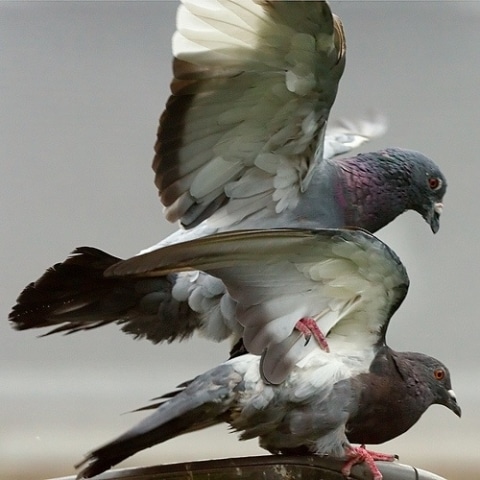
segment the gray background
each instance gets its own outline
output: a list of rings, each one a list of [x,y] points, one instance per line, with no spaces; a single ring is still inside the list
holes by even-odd
[[[0,428],[0,477],[14,479],[73,474],[72,466],[88,450],[118,434],[138,420],[142,414],[121,415],[225,359],[229,347],[198,340],[178,345],[154,346],[123,335],[115,326],[80,334],[39,339],[36,331],[16,332],[9,327],[6,317],[20,290],[52,264],[63,259],[75,246],[92,245],[119,256],[128,256],[158,241],[176,228],[164,221],[150,166],[157,121],[169,92],[170,70],[170,41],[177,2],[0,3],[0,38],[2,65],[0,76],[1,219]],[[478,448],[480,386],[478,382],[480,328],[478,318],[478,212],[479,153],[480,3],[472,2],[335,2],[332,7],[344,21],[348,45],[347,67],[331,117],[356,115],[373,107],[385,113],[391,122],[388,134],[363,149],[398,146],[421,150],[439,163],[450,182],[440,232],[434,237],[418,214],[407,213],[379,233],[401,256],[412,280],[409,296],[391,324],[387,341],[397,350],[417,350],[436,356],[449,365],[464,416],[460,421],[443,407],[433,406],[412,430],[379,449],[399,454],[402,461],[447,474],[452,464],[456,470],[474,464]],[[255,440],[241,443],[222,426],[175,440],[138,455],[122,465],[138,465],[262,453]]]

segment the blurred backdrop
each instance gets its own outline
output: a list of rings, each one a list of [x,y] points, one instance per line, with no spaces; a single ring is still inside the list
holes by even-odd
[[[38,338],[39,331],[16,332],[10,328],[6,316],[22,288],[78,245],[96,246],[120,257],[129,256],[158,241],[174,229],[163,218],[150,167],[158,119],[168,96],[171,66],[170,38],[174,30],[176,1],[151,2],[0,2],[2,65],[0,72],[1,291],[0,356],[0,477],[4,479],[41,478],[74,474],[73,465],[90,449],[114,437],[142,417],[141,413],[124,414],[225,359],[229,348],[197,339],[180,344],[156,346],[127,337],[114,326],[75,335]],[[411,279],[410,293],[389,327],[388,342],[393,349],[421,351],[437,357],[450,367],[457,396],[465,414],[460,420],[443,407],[433,406],[413,429],[379,449],[398,454],[402,462],[432,470],[451,479],[462,478],[478,457],[480,419],[478,375],[480,360],[480,326],[476,302],[479,288],[478,245],[479,160],[480,2],[332,2],[333,10],[342,17],[347,35],[347,67],[331,117],[349,117],[374,108],[389,116],[389,133],[364,148],[370,150],[392,145],[420,150],[437,161],[448,178],[449,185],[439,233],[434,237],[419,215],[408,212],[378,234],[402,257]],[[132,457],[121,465],[142,465],[264,453],[254,440],[241,443],[223,426],[177,439]]]

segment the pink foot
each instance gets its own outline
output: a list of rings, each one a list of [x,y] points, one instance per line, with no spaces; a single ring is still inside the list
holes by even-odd
[[[319,328],[317,322],[313,319],[309,317],[305,317],[296,322],[295,328],[301,332],[305,337],[306,340],[305,345],[309,342],[311,337],[313,336],[322,348],[324,350],[329,353],[329,347],[325,336]]]
[[[353,466],[360,463],[365,463],[373,475],[373,480],[382,480],[383,476],[376,465],[374,461],[385,461],[392,462],[397,458],[393,455],[371,451],[366,449],[364,444],[359,447],[346,447],[346,455],[348,459],[344,466],[342,468],[342,473],[345,477],[349,477]]]

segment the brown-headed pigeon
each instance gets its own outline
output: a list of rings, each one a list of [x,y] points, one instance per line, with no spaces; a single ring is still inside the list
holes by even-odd
[[[264,228],[335,228],[355,226],[374,232],[408,209],[418,211],[436,233],[447,183],[438,166],[419,152],[395,148],[344,158],[337,157],[382,132],[384,124],[375,120],[327,127],[327,121],[345,63],[345,38],[340,20],[333,14],[325,1],[212,0],[184,0],[178,11],[176,32],[173,38],[174,74],[172,93],[161,118],[153,167],[167,219],[180,222],[185,227],[143,253],[167,245],[223,231]],[[27,286],[9,317],[17,330],[53,326],[52,332],[69,332],[93,328],[112,322],[120,323],[124,331],[156,343],[189,337],[194,331],[218,341],[231,337],[233,344],[243,330],[224,302],[225,288],[222,281],[196,271],[172,275],[155,281],[115,280],[103,278],[103,271],[119,259],[92,248],[81,248],[68,260],[51,268],[43,277]]]
[[[390,319],[406,296],[409,281],[404,267],[394,252],[374,236],[362,230],[286,230],[245,231],[220,234],[165,248],[149,254],[148,265],[139,256],[108,269],[108,275],[160,275],[173,270],[200,268],[222,279],[241,322],[245,324],[245,339],[254,343],[251,349],[264,355],[245,354],[232,359],[180,386],[178,392],[161,397],[154,413],[123,435],[90,453],[81,465],[86,465],[78,476],[87,478],[96,475],[139,451],[182,434],[224,422],[241,433],[241,439],[258,437],[262,447],[276,454],[316,454],[347,458],[343,472],[347,476],[353,463],[366,462],[376,479],[382,479],[374,460],[394,460],[393,456],[367,451],[364,446],[354,447],[351,443],[382,443],[407,431],[432,404],[440,404],[461,415],[451,384],[449,371],[441,362],[424,354],[394,351],[385,344],[385,336]],[[294,330],[295,321],[301,314],[316,319],[328,333],[329,353],[305,341],[300,333]],[[268,379],[285,380],[279,385],[264,383],[258,367]]]

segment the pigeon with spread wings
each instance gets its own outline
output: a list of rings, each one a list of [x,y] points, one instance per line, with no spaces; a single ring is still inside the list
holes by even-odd
[[[161,118],[153,168],[167,219],[180,222],[184,227],[146,252],[170,244],[222,231],[250,228],[331,228],[354,226],[374,232],[408,209],[418,211],[436,233],[446,187],[445,178],[433,162],[418,152],[394,148],[347,158],[337,158],[383,130],[382,122],[366,120],[327,128],[327,121],[345,63],[345,40],[341,21],[331,12],[327,2],[310,1],[215,0],[184,0],[179,8],[173,44],[175,77],[172,83],[172,95]],[[124,331],[156,343],[189,337],[195,331],[218,341],[230,337],[235,341],[242,328],[221,303],[225,290],[223,283],[200,272],[181,273],[153,281],[105,279],[103,271],[119,260],[98,250],[81,247],[72,257],[48,270],[43,277],[26,287],[9,316],[17,330],[53,326],[52,332],[73,332],[115,322],[121,324]]]
[[[273,453],[329,455],[348,458],[343,470],[346,476],[354,463],[365,461],[377,480],[382,478],[373,460],[393,460],[394,456],[370,452],[363,447],[353,447],[351,443],[382,443],[407,431],[433,403],[444,405],[460,417],[461,412],[452,389],[448,369],[436,359],[419,353],[393,351],[384,343],[389,320],[405,298],[408,287],[408,276],[402,264],[393,251],[374,236],[361,230],[271,230],[224,233],[172,246],[119,263],[108,270],[106,275],[147,277],[190,268],[200,268],[222,279],[227,288],[229,299],[245,329],[245,339],[252,351],[263,353],[262,357],[248,354],[234,358],[182,385],[180,391],[162,397],[154,413],[120,437],[90,453],[82,464],[87,464],[78,477],[94,476],[139,451],[179,435],[224,422],[241,433],[241,439],[259,437],[261,446]],[[305,342],[294,328],[295,321],[301,314],[315,317],[328,334],[329,353]],[[267,380],[284,381],[278,386],[263,381],[259,368]]]
[[[342,24],[325,2],[299,1],[208,1],[200,2],[188,0],[178,10],[178,28],[173,38],[174,66],[173,93],[161,118],[153,167],[167,219],[180,222],[187,230],[201,225],[196,233],[216,229],[299,226],[306,228],[356,226],[375,232],[409,207],[420,211],[436,232],[444,189],[444,178],[434,164],[418,153],[393,149],[331,162],[332,157],[344,153],[384,131],[381,120],[366,121],[327,130],[327,120],[345,64],[345,39]],[[419,189],[416,199],[399,198],[397,191],[414,187]]]

